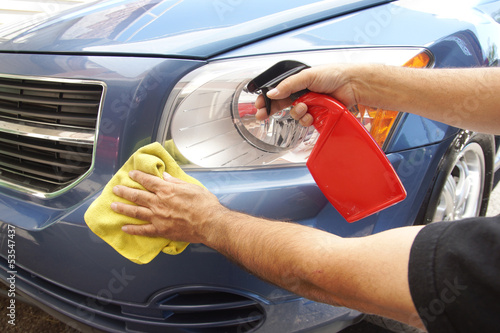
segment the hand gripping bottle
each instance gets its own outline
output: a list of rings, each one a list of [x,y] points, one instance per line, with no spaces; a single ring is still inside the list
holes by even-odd
[[[301,102],[306,104],[309,112],[314,118],[313,125],[320,134],[307,162],[307,166],[320,190],[341,215],[349,222],[353,222],[384,209],[403,200],[406,196],[406,192],[398,176],[384,153],[361,123],[350,113],[346,107],[332,97],[304,90],[291,95],[294,105]],[[286,78],[303,70],[309,66],[299,62],[286,60],[276,64],[255,78],[247,84],[247,91],[252,92],[262,93],[265,99],[268,116],[271,109],[271,101],[266,95],[267,91],[275,87]]]

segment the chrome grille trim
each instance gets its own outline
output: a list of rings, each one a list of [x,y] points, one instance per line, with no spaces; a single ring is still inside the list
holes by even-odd
[[[10,134],[36,138],[63,142],[68,143],[77,143],[89,145],[93,145],[95,136],[95,130],[89,130],[84,128],[71,130],[67,127],[63,128],[59,128],[54,126],[51,128],[40,123],[36,124],[21,124],[3,120],[0,116],[0,132],[8,133]]]
[[[47,198],[59,195],[74,186],[88,174],[94,165],[95,145],[102,104],[106,90],[104,82],[85,80],[32,77],[0,74],[0,185],[39,197]]]

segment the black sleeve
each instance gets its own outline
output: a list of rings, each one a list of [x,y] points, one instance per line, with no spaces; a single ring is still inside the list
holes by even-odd
[[[477,218],[451,222],[443,222],[433,223],[423,228],[416,237],[411,250],[409,265],[409,282],[411,295],[416,308],[429,333],[464,332],[499,332],[500,328],[500,216],[488,218]]]

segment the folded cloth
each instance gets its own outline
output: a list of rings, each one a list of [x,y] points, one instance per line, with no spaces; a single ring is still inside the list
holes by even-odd
[[[114,194],[112,190],[115,185],[123,185],[133,188],[145,190],[141,185],[131,179],[128,174],[132,170],[139,170],[163,178],[163,172],[166,172],[172,176],[188,182],[203,186],[200,182],[183,171],[160,143],[156,142],[145,146],[136,151],[111,179],[104,188],[101,194],[89,207],[85,214],[84,218],[89,228],[122,255],[135,263],[142,264],[148,263],[162,251],[168,254],[180,254],[189,244],[185,242],[174,241],[159,237],[151,237],[130,235],[122,231],[122,226],[130,224],[145,224],[146,222],[114,212],[110,207],[112,202],[124,202],[130,204],[135,204]]]

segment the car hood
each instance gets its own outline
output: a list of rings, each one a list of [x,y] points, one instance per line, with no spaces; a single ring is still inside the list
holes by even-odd
[[[215,1],[193,0],[112,0],[98,2],[62,13],[43,22],[0,30],[0,51],[10,52],[62,53],[159,55],[205,59],[245,44],[312,23],[391,1],[362,0],[310,1],[297,0],[277,1],[259,0],[249,1],[219,0]]]

